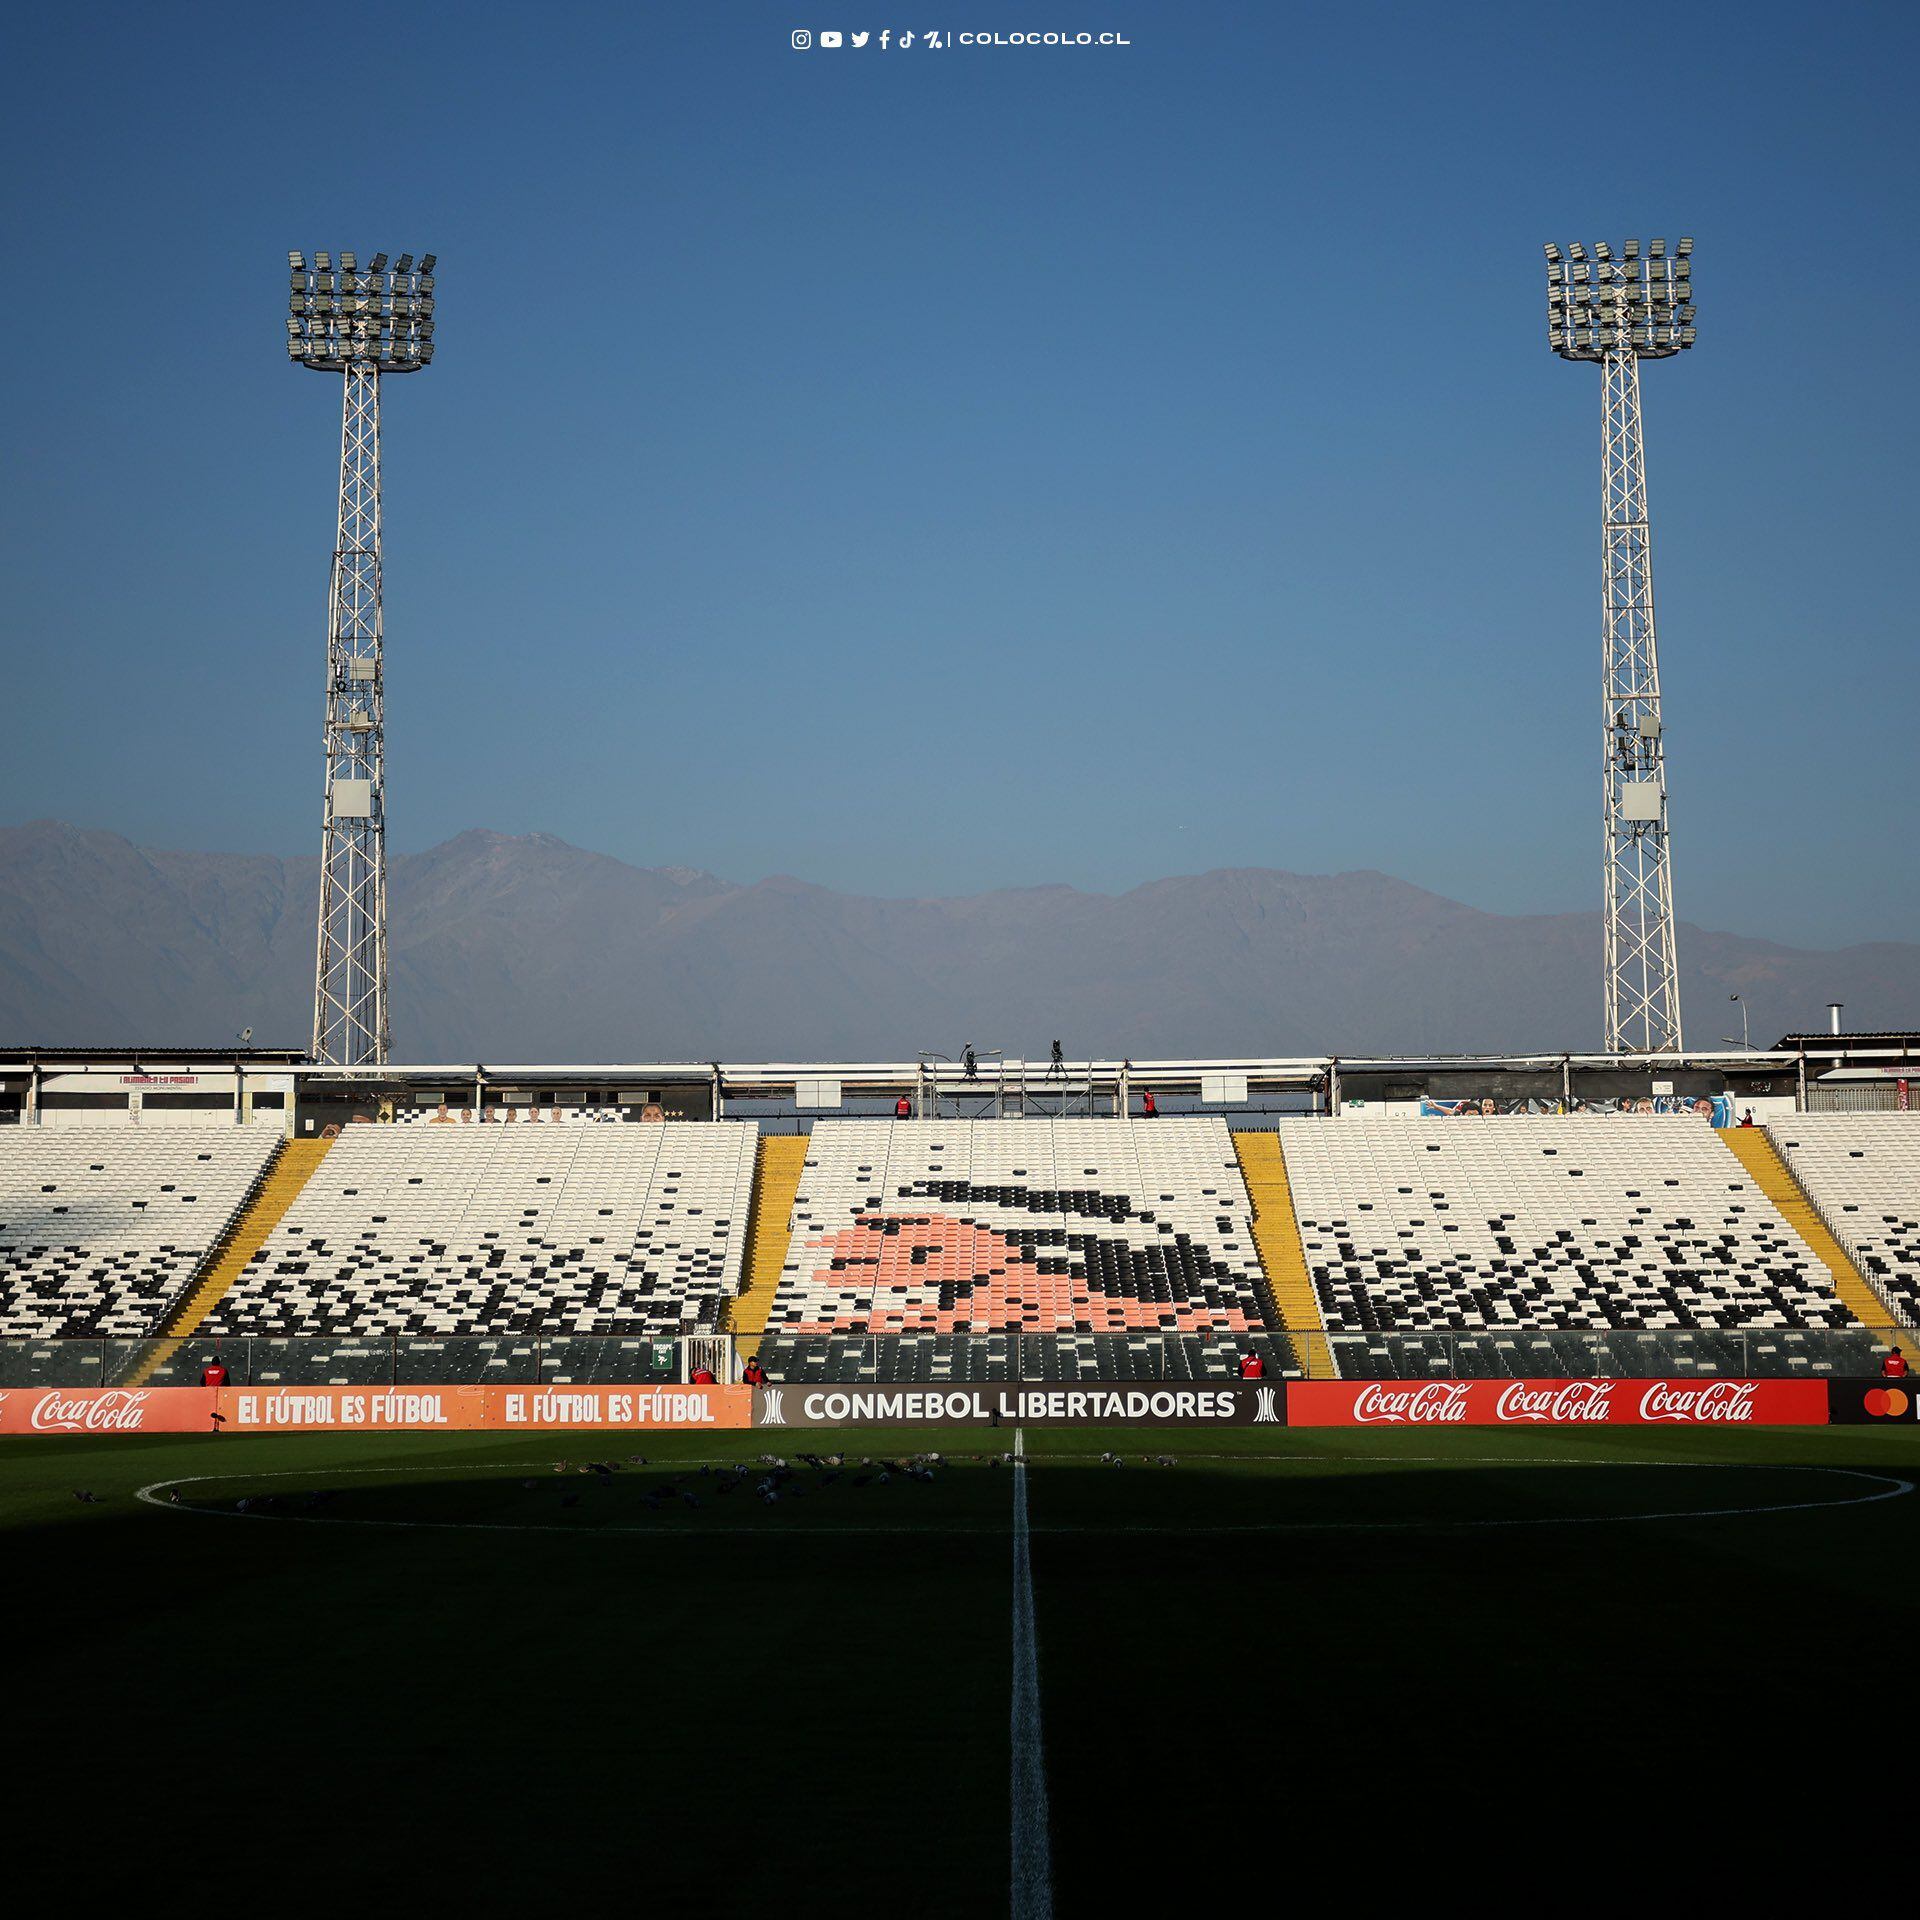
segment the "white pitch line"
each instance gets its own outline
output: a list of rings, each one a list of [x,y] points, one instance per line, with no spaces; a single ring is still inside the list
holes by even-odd
[[[1010,1720],[1011,1920],[1050,1920],[1053,1912],[1047,1787],[1044,1760],[1023,1429],[1015,1429],[1013,1456],[1012,1698]]]

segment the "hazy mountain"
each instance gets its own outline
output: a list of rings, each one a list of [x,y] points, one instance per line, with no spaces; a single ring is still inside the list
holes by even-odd
[[[1372,871],[1319,877],[1247,868],[1157,881],[1115,897],[1050,886],[947,900],[885,900],[846,895],[781,877],[742,887],[690,869],[640,870],[541,834],[517,839],[476,830],[392,866],[394,1046],[401,1060],[864,1059],[975,1044],[1043,1058],[1055,1036],[1073,1053],[1152,1056],[1592,1047],[1598,1044],[1598,916],[1493,916]],[[144,850],[114,835],[44,821],[0,832],[0,1044],[223,1044],[250,1025],[259,1044],[302,1045],[309,1029],[317,863]],[[1729,991],[1747,997],[1756,1044],[1823,1021],[1824,1002],[1843,998],[1853,1029],[1912,1024],[1920,1011],[1920,945],[1881,942],[1822,954],[1685,926],[1683,1004],[1696,1045],[1739,1030]]]

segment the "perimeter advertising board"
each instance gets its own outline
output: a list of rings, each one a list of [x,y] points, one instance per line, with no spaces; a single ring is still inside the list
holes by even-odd
[[[207,1432],[213,1427],[218,1393],[217,1388],[123,1389],[25,1387],[0,1390],[0,1433],[56,1435]]]
[[[751,1424],[757,1427],[1005,1426],[1166,1426],[1281,1425],[1286,1419],[1285,1383],[1193,1383],[1177,1386],[1115,1384],[1072,1386],[1015,1383],[947,1386],[811,1385],[771,1384],[754,1392]]]
[[[1063,1386],[1031,1383],[910,1387],[813,1385],[520,1387],[474,1386],[203,1388],[0,1388],[0,1434],[258,1433],[409,1431],[611,1431],[767,1428],[1231,1426],[1376,1427],[1639,1425],[1757,1426],[1920,1422],[1920,1393],[1906,1380],[1696,1379],[1336,1381]]]
[[[342,1432],[420,1430],[608,1430],[745,1428],[752,1389],[741,1387],[659,1386],[525,1387],[423,1385],[399,1387],[330,1387],[85,1389],[11,1389],[0,1391],[0,1433]]]
[[[1829,1418],[1829,1383],[1823,1380],[1684,1379],[1567,1379],[1292,1382],[1288,1390],[1287,1421],[1293,1426],[1634,1425],[1646,1424],[1756,1426],[1825,1424]]]
[[[1829,1418],[1835,1424],[1913,1423],[1920,1418],[1920,1392],[1911,1378],[1883,1379],[1879,1381],[1835,1380],[1828,1382]]]
[[[362,1388],[230,1388],[221,1390],[219,1413],[228,1432],[399,1430],[599,1430],[744,1428],[751,1388],[710,1386],[658,1386],[530,1387],[422,1386]]]

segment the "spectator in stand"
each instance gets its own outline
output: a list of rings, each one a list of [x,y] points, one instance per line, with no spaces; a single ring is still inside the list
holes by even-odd
[[[1262,1380],[1265,1376],[1264,1361],[1257,1352],[1249,1351],[1241,1356],[1239,1363],[1239,1374],[1243,1380]]]
[[[216,1353],[201,1369],[200,1384],[204,1387],[224,1387],[229,1381],[228,1371]]]
[[[1899,1347],[1895,1346],[1889,1350],[1883,1358],[1881,1369],[1883,1377],[1894,1379],[1905,1379],[1909,1372],[1908,1362]]]
[[[1149,1089],[1143,1092],[1141,1117],[1146,1118],[1158,1117],[1158,1109],[1155,1094]]]
[[[1752,1109],[1746,1108],[1738,1124],[1742,1128],[1752,1128],[1755,1124]]]

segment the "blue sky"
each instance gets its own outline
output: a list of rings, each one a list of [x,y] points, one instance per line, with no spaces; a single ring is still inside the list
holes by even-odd
[[[285,7],[36,8],[15,26],[8,97],[5,615],[12,663],[0,819],[58,815],[154,845],[317,851],[323,642],[339,392],[281,354],[286,248],[439,252],[439,358],[386,392],[390,831],[409,850],[475,825],[550,833],[630,859],[909,895],[1059,881],[1106,890],[1209,866],[1376,867],[1500,911],[1598,905],[1598,376],[1546,351],[1541,241],[1694,234],[1701,344],[1644,378],[1680,912],[1689,919],[1814,945],[1919,934],[1912,363],[1915,9],[1679,5],[1641,32],[1618,79],[1590,9],[967,0],[436,7],[342,3],[325,41]],[[1127,33],[1125,49],[791,48],[790,31],[1039,26]]]

